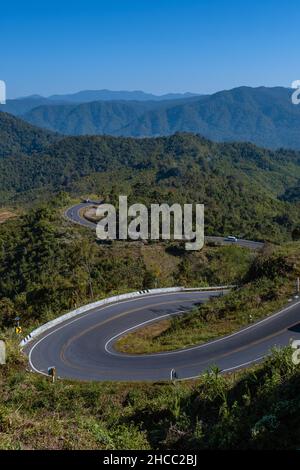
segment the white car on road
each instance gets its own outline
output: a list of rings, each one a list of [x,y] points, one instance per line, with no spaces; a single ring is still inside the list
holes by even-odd
[[[236,242],[238,241],[237,237],[233,236],[227,236],[225,239],[225,241]]]

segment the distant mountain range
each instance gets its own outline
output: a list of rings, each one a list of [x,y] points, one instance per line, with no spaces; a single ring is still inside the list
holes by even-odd
[[[87,103],[95,101],[155,101],[159,102],[169,100],[176,100],[199,96],[201,96],[193,93],[171,93],[163,95],[155,95],[150,93],[146,93],[142,91],[122,91],[100,90],[85,90],[72,94],[52,95],[48,97],[44,97],[38,94],[14,99],[8,99],[5,105],[0,105],[0,110],[19,116],[41,105],[51,105],[76,104]]]
[[[57,95],[53,95],[48,98],[50,100],[59,101],[63,101],[75,103],[81,103],[95,101],[113,101],[117,100],[122,101],[157,101],[174,100],[187,98],[196,96],[200,95],[193,93],[170,93],[162,95],[157,95],[137,90],[138,91],[114,91],[103,89],[105,90],[87,90],[78,92],[73,94]]]
[[[31,124],[67,135],[98,135],[107,134],[115,136],[138,137],[148,137],[168,135],[183,131],[200,134],[207,138],[217,141],[248,141],[264,147],[273,148],[283,147],[300,150],[300,107],[291,103],[292,90],[283,87],[265,88],[240,87],[227,91],[221,91],[212,95],[170,94],[159,97],[141,92],[113,92],[106,90],[81,92],[71,95],[55,95],[48,98],[34,96],[17,100],[9,100],[5,106],[0,107],[4,111],[17,115]]]
[[[160,132],[149,128],[147,133],[143,127],[140,134],[136,128],[139,122],[151,115],[151,112],[155,112],[159,115],[172,108],[177,100],[166,100],[162,101],[97,101],[79,104],[56,104],[39,106],[20,116],[29,123],[44,128],[67,135],[102,135],[125,136],[132,136],[137,137],[166,135],[174,132]],[[184,105],[194,98],[180,100],[180,104]]]

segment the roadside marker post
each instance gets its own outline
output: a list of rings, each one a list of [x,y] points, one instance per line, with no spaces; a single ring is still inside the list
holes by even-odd
[[[175,379],[177,379],[177,374],[174,368],[172,368],[170,372],[170,380],[174,382],[175,382]]]
[[[6,363],[6,345],[4,340],[0,340],[0,365],[5,365]]]
[[[296,291],[294,295],[293,294],[293,299],[297,299],[295,300],[299,299],[300,291],[300,278],[298,277],[297,276],[296,283]]]
[[[56,373],[56,369],[53,365],[52,367],[49,367],[48,370],[48,374],[51,378],[52,376],[52,383],[56,382],[55,381]]]

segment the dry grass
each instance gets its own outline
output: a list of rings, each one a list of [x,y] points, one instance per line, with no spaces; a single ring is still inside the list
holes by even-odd
[[[230,321],[225,319],[212,322],[199,324],[197,330],[192,329],[183,329],[173,334],[171,327],[172,326],[171,319],[167,320],[163,320],[137,330],[124,336],[118,340],[115,346],[118,351],[129,354],[147,354],[173,350],[193,346],[191,345],[200,344],[231,333],[239,328],[238,322]]]
[[[9,219],[13,218],[17,216],[15,213],[9,210],[0,210],[0,224],[3,223]]]
[[[116,345],[118,350],[125,353],[129,353],[142,354],[151,350],[151,343],[153,339],[157,337],[166,331],[167,331],[170,326],[171,322],[170,318],[165,320],[159,321],[142,328],[140,328],[134,332],[124,336],[118,341]]]
[[[95,206],[92,207],[84,208],[79,211],[81,216],[82,217],[83,217],[89,221],[96,223],[98,222],[99,218],[96,217],[96,211],[97,207]]]

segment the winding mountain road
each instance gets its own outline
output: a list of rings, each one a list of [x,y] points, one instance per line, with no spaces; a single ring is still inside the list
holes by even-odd
[[[190,348],[162,353],[146,355],[133,355],[118,353],[113,346],[118,338],[124,334],[151,322],[184,312],[214,296],[221,295],[221,291],[202,292],[190,291],[163,294],[147,295],[94,309],[56,326],[25,346],[24,351],[29,357],[29,362],[32,370],[46,375],[48,366],[56,366],[58,377],[86,380],[107,380],[130,381],[146,380],[155,381],[169,379],[171,369],[175,369],[179,379],[193,378],[200,375],[212,365],[217,365],[222,371],[232,371],[260,361],[269,353],[272,347],[287,345],[291,338],[300,339],[300,302],[293,303],[280,312],[228,336]]]
[[[47,368],[55,365],[58,377],[73,379],[102,381],[106,380],[127,381],[137,381],[146,380],[151,381],[170,380],[171,369],[175,369],[178,379],[187,379],[197,377],[211,366],[216,365],[224,372],[233,371],[261,361],[274,346],[280,347],[288,344],[291,339],[300,339],[300,301],[296,299],[279,312],[230,335],[196,346],[180,350],[144,355],[123,354],[116,351],[115,342],[124,334],[155,321],[185,312],[213,297],[226,294],[227,290],[215,290],[205,291],[192,290],[188,291],[161,293],[145,293],[137,297],[93,308],[49,329],[25,345],[23,349],[28,356],[31,369],[36,372],[47,375]],[[95,228],[94,224],[81,217],[80,210],[88,205],[84,203],[68,209],[65,214],[71,220],[82,225]],[[263,244],[240,239],[237,243],[257,249]]]

